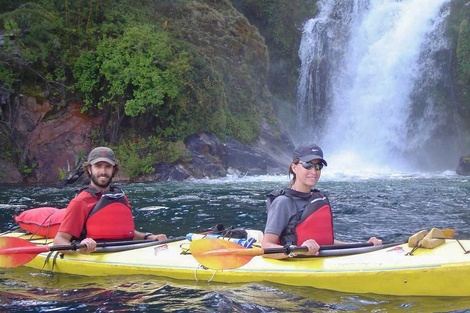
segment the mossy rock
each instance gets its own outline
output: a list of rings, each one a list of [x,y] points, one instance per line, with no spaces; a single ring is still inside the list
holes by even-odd
[[[466,176],[470,176],[470,155],[465,155],[467,156],[462,156],[459,160],[459,162],[456,172],[459,175]]]

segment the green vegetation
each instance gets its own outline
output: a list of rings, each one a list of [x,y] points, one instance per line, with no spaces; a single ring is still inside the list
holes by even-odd
[[[233,5],[248,18],[251,23],[257,27],[265,39],[266,43],[269,48],[270,68],[269,78],[268,82],[270,91],[274,96],[273,103],[274,109],[278,116],[282,117],[284,124],[291,128],[295,127],[295,113],[292,109],[294,106],[296,98],[298,71],[300,64],[298,56],[298,50],[300,43],[303,26],[306,21],[315,15],[316,7],[316,1],[306,0],[232,0]]]
[[[141,175],[152,174],[154,171],[153,164],[160,162],[190,161],[189,151],[187,151],[183,142],[182,141],[170,142],[164,142],[155,137],[152,136],[144,140],[128,141],[123,141],[120,145],[112,147],[113,151],[115,151],[117,159],[122,163],[125,164],[121,169],[131,178],[129,179],[134,180]]]
[[[184,18],[168,22],[163,10],[162,22],[151,18],[149,13],[169,6],[187,16],[193,14],[194,10],[211,7],[198,1],[184,1],[170,4],[166,0],[156,4],[147,1],[111,0],[97,2],[92,0],[55,2],[43,0],[29,2],[18,8],[0,15],[0,20],[4,28],[10,35],[1,49],[6,65],[0,72],[1,85],[12,92],[22,92],[41,100],[58,98],[57,106],[65,105],[71,100],[83,101],[83,110],[95,115],[104,111],[115,124],[110,133],[118,133],[122,116],[139,120],[144,132],[168,140],[179,140],[191,134],[202,131],[213,132],[220,136],[231,135],[247,143],[256,140],[259,132],[258,122],[264,112],[257,108],[265,77],[266,71],[257,72],[257,68],[266,62],[266,48],[253,45],[254,51],[240,51],[247,41],[253,41],[254,29],[240,29],[235,36],[229,36],[231,29],[226,28],[223,40],[229,43],[227,53],[208,54],[206,49],[213,46],[201,46],[199,42],[216,29],[197,29]],[[232,60],[234,49],[247,55],[248,62],[254,56],[253,68],[239,65],[240,58]],[[201,23],[216,18],[220,20],[219,12],[210,9],[205,16],[201,16]],[[120,139],[108,134],[101,134],[112,143],[117,143]],[[178,24],[181,19],[184,24],[170,32],[168,25]],[[230,27],[237,27],[238,14]],[[197,44],[182,38],[189,35]],[[262,42],[262,38],[255,35],[256,41]],[[222,1],[222,5],[229,6],[228,2]],[[243,36],[238,43],[238,36]]]
[[[167,33],[149,25],[141,25],[127,28],[122,36],[114,38],[105,38],[97,45],[96,50],[83,52],[75,64],[74,75],[77,80],[76,86],[84,95],[84,111],[94,107],[101,109],[106,106],[113,106],[117,112],[121,112],[123,107],[125,116],[134,117],[145,114],[156,117],[164,116],[167,123],[166,127],[171,128],[171,133],[177,133],[175,137],[189,135],[179,128],[180,116],[186,114],[184,107],[177,105],[187,83],[184,76],[191,68],[190,60],[187,52],[172,43]],[[165,130],[158,135],[166,135]]]
[[[457,45],[456,49],[457,63],[457,71],[459,83],[464,84],[468,84],[470,81],[470,25],[469,21],[470,17],[470,10],[467,10],[467,14],[463,16],[459,24],[458,30]]]
[[[470,117],[470,91],[467,89],[470,84],[470,31],[469,18],[465,18],[460,24],[459,33],[457,44],[456,54],[457,62],[457,80],[461,90],[463,91],[460,97],[462,105],[461,106],[463,113]]]
[[[458,68],[458,74],[459,80],[463,83],[470,82],[470,26],[467,18],[460,23],[459,38],[456,53],[457,54]]]
[[[65,179],[66,179],[67,175],[67,171],[65,169],[61,168],[59,168],[58,171],[59,175],[58,173],[58,177],[59,181],[61,181]]]
[[[25,177],[32,173],[33,169],[38,166],[37,165],[37,163],[35,161],[33,164],[29,165],[25,163],[23,163],[20,169],[20,173]]]
[[[449,37],[453,42],[455,59],[454,64],[455,93],[456,103],[458,103],[458,108],[459,118],[465,121],[470,120],[470,44],[470,8],[467,0],[457,0],[451,3],[452,12],[449,21]],[[464,125],[468,131],[470,127],[469,122],[464,122]],[[470,142],[468,139],[467,144]]]
[[[38,103],[48,101],[54,108],[48,115],[58,114],[72,102],[82,103],[82,111],[91,116],[98,115],[105,117],[107,126],[89,131],[92,141],[115,146],[123,145],[143,162],[143,173],[148,172],[147,159],[127,140],[155,141],[178,143],[189,135],[201,132],[215,133],[219,138],[231,136],[246,143],[254,142],[259,135],[262,118],[274,119],[265,85],[268,71],[268,53],[262,37],[227,0],[217,2],[194,0],[177,1],[111,0],[52,1],[48,0],[12,1],[2,0],[0,11],[0,26],[4,41],[0,46],[0,88],[14,95],[23,94],[35,97]],[[5,143],[12,138],[12,129],[2,126],[0,137]],[[152,145],[145,149],[157,156],[161,149],[169,149],[166,145]],[[132,160],[131,155],[126,155],[126,164]],[[126,136],[136,127],[132,137]]]

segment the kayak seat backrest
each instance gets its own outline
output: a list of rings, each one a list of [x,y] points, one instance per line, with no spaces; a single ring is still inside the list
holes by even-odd
[[[252,238],[256,239],[256,243],[261,244],[264,236],[263,232],[259,230],[247,229],[246,228],[248,238]]]
[[[64,215],[65,215],[65,209],[60,209],[52,207],[43,207],[27,210],[18,215],[14,215],[14,221],[24,230],[32,234],[41,236],[47,238],[54,238],[59,228]]]

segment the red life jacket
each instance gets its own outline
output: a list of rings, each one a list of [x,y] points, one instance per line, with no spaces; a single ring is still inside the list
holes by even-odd
[[[302,193],[289,189],[273,191],[268,196],[268,207],[274,198],[280,195],[284,195],[292,199],[293,205],[296,207],[295,198],[301,198],[308,199],[308,204],[299,209],[297,213],[291,220],[280,236],[280,244],[285,245],[301,245],[306,239],[314,239],[320,245],[334,244],[334,239],[333,216],[328,197],[317,189],[312,189],[310,193],[307,197]]]
[[[304,242],[309,239],[313,239],[320,245],[328,245],[334,243],[333,220],[331,208],[329,205],[326,204],[321,207],[309,215],[302,221],[297,225],[295,231],[297,235],[297,240],[296,245],[300,245]]]
[[[98,201],[89,214],[83,231],[81,237],[84,238],[89,237],[98,240],[110,240],[133,239],[134,237],[135,228],[132,211],[126,196],[122,190],[114,186],[110,191],[104,191]],[[95,189],[90,187],[83,190],[98,198],[100,193]]]

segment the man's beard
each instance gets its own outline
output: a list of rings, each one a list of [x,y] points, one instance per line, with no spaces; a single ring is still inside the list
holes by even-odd
[[[112,177],[109,177],[105,176],[108,178],[106,182],[104,183],[100,183],[96,175],[92,175],[91,178],[92,182],[96,185],[101,188],[106,188],[110,185],[112,181]]]

